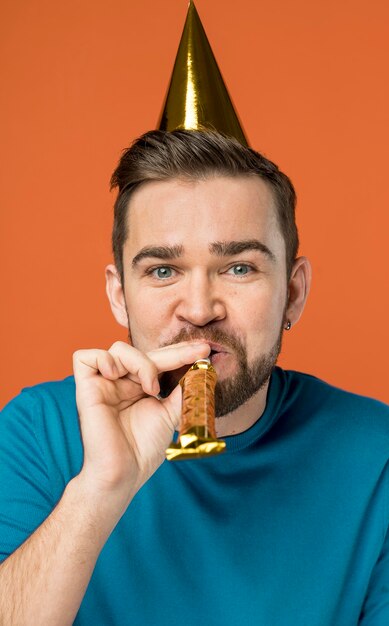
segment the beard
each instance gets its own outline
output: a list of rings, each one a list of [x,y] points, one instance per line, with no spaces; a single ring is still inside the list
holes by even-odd
[[[220,418],[239,408],[267,384],[281,350],[283,330],[281,326],[277,340],[269,352],[256,358],[250,365],[248,361],[247,351],[240,339],[217,328],[210,327],[183,329],[167,342],[163,343],[162,347],[176,343],[201,339],[207,341],[221,344],[229,348],[237,360],[237,373],[216,383],[215,394],[215,417]],[[179,380],[187,371],[188,366],[177,371],[167,372],[160,377],[161,397],[167,397],[177,384]]]

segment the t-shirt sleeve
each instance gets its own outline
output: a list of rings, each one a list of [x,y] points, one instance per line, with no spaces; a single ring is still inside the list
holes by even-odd
[[[27,391],[22,393],[8,404],[0,414],[0,563],[13,552],[29,537],[51,512],[55,505],[50,486],[50,482],[44,457],[36,435],[36,422],[40,407],[39,403],[32,393]]]
[[[389,522],[388,520],[386,535],[380,555],[373,569],[368,588],[368,590],[359,621],[358,626],[389,626]]]

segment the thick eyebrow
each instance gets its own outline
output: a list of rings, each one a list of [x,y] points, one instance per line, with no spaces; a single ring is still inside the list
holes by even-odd
[[[255,250],[260,252],[267,256],[273,263],[277,260],[273,252],[263,243],[256,239],[247,239],[249,240],[231,241],[220,241],[210,244],[209,248],[211,253],[220,256],[233,256],[249,250]]]
[[[256,239],[248,239],[250,240],[230,241],[221,241],[215,242],[209,245],[209,251],[214,255],[223,257],[228,256],[234,256],[246,251],[251,250],[259,251],[267,256],[272,262],[276,261],[275,254],[264,244]],[[178,258],[183,255],[184,249],[182,245],[176,245],[170,246],[166,245],[164,246],[146,246],[139,251],[132,260],[132,266],[134,269],[140,261],[146,258],[157,258],[163,260],[170,260]]]
[[[133,268],[142,260],[146,258],[156,258],[164,260],[169,260],[177,258],[183,255],[183,245],[177,245],[169,246],[147,246],[141,249],[135,256],[132,261],[132,266]]]

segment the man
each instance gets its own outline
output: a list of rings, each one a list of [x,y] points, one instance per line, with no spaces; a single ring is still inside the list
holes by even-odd
[[[120,189],[115,206],[113,241],[115,264],[106,267],[107,293],[115,319],[129,330],[129,343],[116,342],[109,350],[82,350],[74,354],[74,377],[28,389],[5,408],[1,421],[1,510],[0,623],[9,625],[54,624],[167,625],[174,621],[187,625],[256,624],[270,626],[379,626],[389,624],[388,477],[389,409],[378,402],[341,391],[313,377],[275,368],[283,331],[295,326],[303,310],[312,277],[308,260],[297,256],[298,240],[294,217],[295,194],[289,179],[261,155],[213,131],[155,131],[143,136],[124,154],[111,180]],[[216,433],[227,441],[227,453],[211,458],[174,463],[164,462],[166,448],[180,423],[181,391],[177,381],[196,359],[209,357],[217,372]]]

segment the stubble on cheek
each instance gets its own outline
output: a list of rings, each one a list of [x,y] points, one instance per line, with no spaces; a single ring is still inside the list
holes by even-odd
[[[270,351],[257,357],[250,365],[248,361],[247,352],[243,344],[238,338],[216,328],[209,327],[201,329],[183,329],[174,337],[169,340],[166,345],[197,339],[201,339],[223,345],[229,349],[236,359],[236,370],[235,374],[217,382],[215,392],[215,412],[217,419],[235,410],[246,402],[266,384],[269,379],[281,349],[282,333],[282,328],[274,345]],[[160,380],[161,388],[161,395],[165,397],[171,392],[190,367],[186,366],[173,372],[167,372],[162,375]]]
[[[217,419],[235,410],[246,402],[266,384],[270,377],[281,350],[283,331],[282,325],[277,338],[272,348],[266,353],[256,357],[253,362],[249,365],[247,351],[242,341],[238,336],[227,333],[211,325],[203,328],[183,328],[175,335],[157,343],[159,348],[186,341],[201,340],[220,344],[226,347],[236,360],[236,373],[224,379],[217,382],[215,392],[215,412]],[[162,373],[160,377],[161,396],[166,397],[170,394],[191,366],[189,364],[176,370]],[[133,340],[128,315],[128,340],[130,344],[139,349],[143,348]]]

